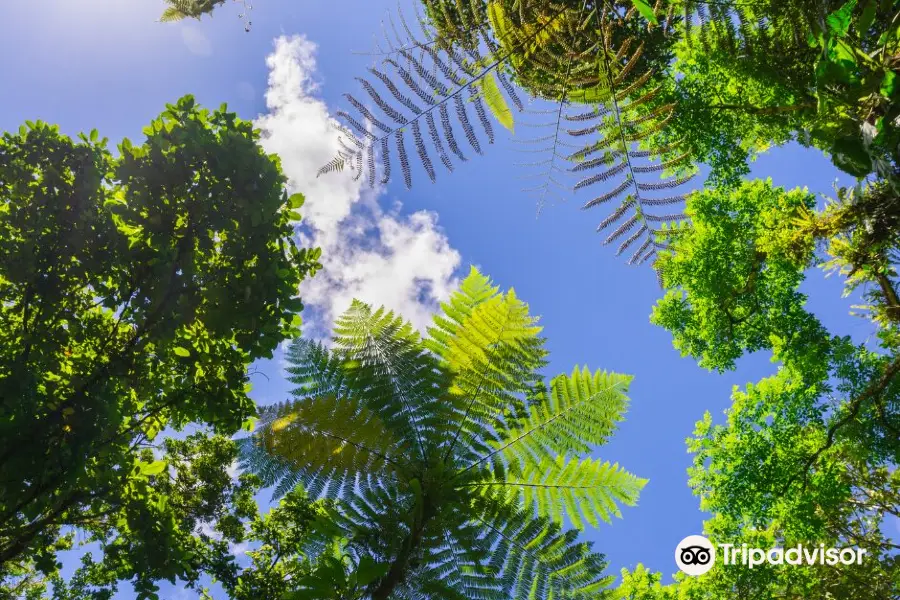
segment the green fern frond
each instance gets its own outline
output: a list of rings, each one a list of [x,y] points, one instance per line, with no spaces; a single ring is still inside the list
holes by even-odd
[[[169,7],[165,9],[160,17],[160,22],[172,22],[182,20],[188,17],[188,15],[175,7]]]
[[[268,454],[277,456],[288,463],[303,477],[311,496],[340,497],[368,472],[392,473],[402,469],[408,449],[382,425],[376,415],[367,410],[359,398],[339,398],[335,396],[322,396],[261,408],[260,424],[253,441]]]
[[[526,463],[517,473],[509,472],[503,481],[487,481],[468,485],[478,488],[493,488],[503,490],[527,507],[532,506],[538,515],[562,524],[564,515],[570,519],[574,527],[582,530],[585,521],[596,528],[601,520],[611,522],[610,516],[621,517],[617,502],[632,507],[647,480],[636,477],[617,465],[590,459],[566,458],[560,455],[553,459],[546,458],[539,463]]]
[[[469,466],[464,471],[490,460],[501,460],[504,465],[540,465],[543,460],[558,455],[582,455],[590,451],[591,447],[605,443],[623,417],[628,401],[626,392],[632,376],[598,371],[592,375],[588,369],[580,370],[576,368],[570,376],[559,375],[551,381],[549,390],[538,387],[530,400],[529,415],[503,433],[502,439],[497,442],[492,453]]]
[[[427,443],[434,443],[437,432],[423,420],[435,402],[435,392],[442,384],[434,359],[422,348],[419,334],[410,323],[383,308],[375,310],[362,302],[354,301],[348,311],[336,320],[334,330],[334,347],[345,362],[348,383],[364,401],[366,408],[376,415],[398,439],[414,440],[421,455]]]

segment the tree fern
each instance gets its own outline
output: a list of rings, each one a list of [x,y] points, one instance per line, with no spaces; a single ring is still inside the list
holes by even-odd
[[[563,531],[565,518],[580,528],[621,515],[619,506],[634,504],[645,481],[614,465],[586,457],[591,450],[608,439],[626,409],[628,376],[579,369],[545,383],[539,373],[547,359],[537,320],[512,290],[504,293],[474,269],[444,305],[424,339],[395,314],[357,302],[337,321],[332,349],[297,339],[287,354],[289,379],[296,387],[289,402],[265,409],[257,432],[244,445],[244,465],[282,492],[302,483],[312,496],[335,500],[340,511],[336,518],[352,551],[390,566],[365,592],[370,598],[596,598],[608,584],[602,556],[576,540],[577,530]]]
[[[671,58],[669,33],[676,18],[658,8],[658,26],[652,26],[627,2],[600,2],[589,0],[562,3],[465,0],[425,0],[426,17],[418,16],[425,39],[420,41],[406,24],[404,37],[392,27],[397,44],[387,35],[387,56],[359,80],[365,96],[345,95],[352,110],[338,112],[351,139],[319,174],[350,167],[356,178],[366,177],[370,185],[387,182],[397,166],[407,188],[412,186],[416,161],[433,182],[441,166],[453,172],[455,163],[483,153],[497,136],[490,115],[506,129],[536,127],[532,122],[513,120],[513,108],[525,113],[524,96],[557,104],[544,125],[553,131],[525,141],[547,153],[547,158],[530,164],[541,168],[534,176],[544,180],[527,189],[537,193],[540,208],[552,191],[608,188],[585,202],[586,209],[619,199],[618,219],[604,221],[600,230],[611,229],[603,243],[617,243],[618,255],[629,249],[629,263],[642,263],[655,257],[661,246],[654,236],[659,220],[681,218],[679,211],[659,212],[660,205],[644,194],[639,182],[657,172],[677,171],[680,176],[690,170],[690,156],[672,144],[653,145],[654,135],[665,127],[674,107],[652,102],[659,90],[658,81]],[[677,187],[687,180],[670,178],[666,187]],[[565,127],[569,119],[580,119],[579,127]],[[384,178],[377,176],[379,164]]]

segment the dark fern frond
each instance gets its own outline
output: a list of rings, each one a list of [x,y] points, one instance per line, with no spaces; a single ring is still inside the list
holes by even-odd
[[[449,110],[446,103],[442,103],[440,106],[440,115],[442,127],[450,149],[461,161],[467,161],[467,158],[462,153],[455,138],[449,116]]]
[[[637,261],[641,259],[645,252],[649,249],[652,244],[652,237],[648,235],[644,242],[631,256],[626,263],[633,266]]]
[[[629,188],[633,186],[632,180],[627,176],[618,186],[607,192],[585,203],[582,208],[585,209],[591,208],[598,205],[606,202],[622,194]]]
[[[693,179],[696,173],[693,173],[677,179],[651,183],[638,183],[638,189],[642,191],[650,191],[675,188]]]
[[[662,198],[648,199],[644,198],[642,203],[645,205],[654,206],[666,205],[675,204],[681,203],[685,201],[685,197],[682,195],[678,195],[674,196],[670,196]]]
[[[481,96],[481,95],[470,88],[470,99],[475,108],[477,116],[484,131],[488,139],[488,144],[493,144],[495,140],[493,128],[487,116]]]
[[[368,94],[380,109],[394,121],[401,125],[406,125],[410,122],[402,113],[391,106],[384,100],[368,80],[361,78],[355,78],[363,87]]]
[[[391,172],[391,165],[390,158],[389,143],[387,138],[382,138],[380,142],[381,146],[381,156],[383,167],[383,177],[380,183],[383,185],[387,184],[390,178]]]
[[[401,129],[397,129],[394,134],[405,185],[407,189],[411,189],[412,184],[411,175],[411,169],[405,147],[404,136],[404,131]]]
[[[318,172],[319,175],[343,170],[347,158],[343,155],[338,155],[331,160],[320,168]]]
[[[426,121],[429,131],[429,135],[442,163],[447,169],[451,173],[454,169],[452,162],[444,150],[443,143],[437,129],[433,113],[429,112],[426,116]]]
[[[605,239],[602,243],[606,245],[610,244],[630,230],[638,223],[639,219],[638,215],[635,214],[623,223]]]
[[[621,243],[616,252],[616,256],[620,255],[637,240],[637,239],[648,231],[648,225],[642,225],[637,231],[628,238]]]
[[[418,120],[412,123],[412,128],[415,146],[419,158],[431,180],[431,181],[435,181],[435,174],[432,162],[427,152],[422,136]]]
[[[348,100],[355,109],[359,111],[366,120],[368,122],[372,124],[380,130],[386,133],[391,131],[391,128],[378,119],[362,104],[351,95],[349,94],[344,94],[344,98]],[[359,131],[363,127],[354,121],[351,121]]]
[[[456,115],[463,129],[464,134],[469,143],[478,155],[484,154],[483,153],[470,121],[461,95],[458,94],[454,96]]]
[[[690,160],[691,156],[690,153],[684,153],[674,158],[654,165],[638,166],[634,167],[635,172],[647,173],[650,172],[662,171],[684,163]]]
[[[578,182],[573,189],[577,190],[592,185],[599,182],[605,181],[628,168],[628,163],[624,161],[600,173],[595,174]]]
[[[654,222],[663,222],[676,221],[684,219],[688,216],[683,213],[677,213],[676,214],[660,215],[656,215],[648,214],[644,217],[649,221]]]
[[[400,92],[400,91],[390,78],[385,74],[374,68],[367,69],[382,82],[395,99],[410,110],[417,115],[422,113],[422,109],[417,106],[411,99]]]
[[[612,213],[605,219],[600,224],[597,228],[597,232],[604,230],[624,216],[627,211],[635,205],[634,199],[630,196],[626,201],[622,202],[618,209]]]

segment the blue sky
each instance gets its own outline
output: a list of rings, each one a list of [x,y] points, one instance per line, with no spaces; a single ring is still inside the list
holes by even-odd
[[[314,333],[326,329],[331,315],[345,307],[351,297],[399,309],[422,326],[438,298],[445,296],[474,263],[504,288],[512,286],[542,319],[552,356],[548,373],[567,372],[576,364],[634,374],[631,410],[615,439],[596,454],[650,480],[637,507],[624,509],[624,519],[585,534],[608,556],[612,573],[640,562],[667,575],[676,570],[672,556],[677,541],[700,531],[703,516],[687,485],[685,470],[691,461],[683,442],[706,409],[720,421],[732,388],[771,374],[775,369],[764,354],[744,358],[736,372],[720,375],[705,372],[673,350],[669,334],[649,324],[648,315],[660,292],[651,269],[626,266],[593,230],[604,215],[579,210],[579,198],[548,206],[537,219],[535,200],[520,193],[519,171],[511,163],[524,159],[502,138],[481,157],[464,164],[432,185],[418,172],[418,184],[410,193],[394,180],[383,190],[362,189],[341,175],[316,180],[315,170],[336,147],[325,126],[329,114],[343,106],[342,93],[359,91],[354,79],[373,58],[352,53],[369,50],[385,12],[397,9],[394,1],[261,0],[251,11],[252,31],[247,34],[237,16],[241,4],[228,3],[211,19],[175,24],[155,23],[163,6],[159,0],[34,0],[6,5],[4,34],[0,39],[0,79],[5,83],[0,102],[0,129],[14,129],[26,119],[55,122],[69,135],[96,128],[115,143],[125,136],[140,140],[140,129],[168,103],[189,92],[210,108],[223,103],[268,131],[267,148],[279,152],[295,188],[307,194],[308,239],[324,247],[325,271],[303,290],[311,308],[305,316]],[[789,146],[759,158],[753,175],[770,177],[779,185],[829,192],[838,172],[820,154]],[[847,315],[850,303],[841,297],[841,282],[815,271],[804,285],[812,309],[833,331],[864,340],[874,332],[867,322]],[[254,397],[263,404],[286,397],[277,359],[258,366],[265,375],[254,375]]]

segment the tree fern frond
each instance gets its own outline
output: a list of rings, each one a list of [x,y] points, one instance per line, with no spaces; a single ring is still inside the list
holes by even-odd
[[[640,218],[638,214],[635,214],[623,223],[602,242],[603,245],[608,245],[629,231],[639,222]]]
[[[384,101],[378,92],[369,81],[363,78],[355,78],[362,86],[370,97],[383,112],[400,125],[405,125],[410,122],[404,115]]]
[[[289,484],[279,491],[290,491],[300,478],[308,487],[308,491],[317,490],[321,493],[336,493],[348,481],[355,482],[362,473],[375,470],[388,474],[400,467],[405,453],[398,451],[402,441],[395,438],[358,399],[329,396],[319,396],[298,401],[263,407],[260,411],[260,424],[252,439],[254,444],[263,449],[268,456],[276,456],[289,467],[293,477],[288,476]],[[248,464],[248,469],[259,470],[258,465]],[[329,487],[331,481],[336,482],[337,488]],[[283,483],[279,480],[268,483]]]
[[[391,165],[389,143],[388,138],[382,138],[380,142],[381,146],[381,157],[383,168],[383,176],[380,183],[384,185],[388,183],[391,175]]]
[[[682,177],[661,182],[649,183],[638,183],[638,188],[643,191],[652,191],[677,187],[686,183],[695,177],[696,173],[692,173]]]
[[[415,104],[411,99],[400,91],[388,75],[379,71],[374,68],[368,68],[369,72],[371,73],[382,82],[395,99],[415,114],[417,115],[422,113],[422,109]]]
[[[627,211],[635,206],[634,198],[628,197],[619,207],[598,225],[597,230],[598,232],[604,230],[624,216]]]
[[[628,162],[623,161],[618,164],[600,173],[595,174],[576,183],[574,190],[576,190],[601,182],[605,181],[628,168]]]
[[[683,213],[676,213],[674,214],[661,215],[657,215],[649,214],[645,215],[646,220],[652,222],[663,222],[676,221],[681,220],[687,218],[687,215]]]
[[[407,189],[411,189],[412,184],[411,173],[411,168],[405,147],[404,132],[401,128],[394,132],[395,138],[395,144],[397,149],[402,172],[403,173],[404,183]]]
[[[317,176],[331,172],[343,170],[345,163],[345,157],[342,155],[338,155],[321,167],[317,173]]]
[[[491,124],[488,119],[481,96],[470,88],[470,100],[473,104],[475,108],[477,116],[484,132],[487,137],[489,144],[493,144],[495,140],[493,129]]]
[[[593,207],[606,202],[622,194],[629,188],[633,186],[632,180],[627,176],[620,184],[608,192],[597,197],[585,203],[582,207],[584,209],[592,208]]]
[[[539,517],[547,518],[561,525],[565,515],[577,529],[584,529],[584,521],[596,528],[601,520],[610,523],[613,516],[621,518],[618,502],[632,507],[647,480],[636,477],[617,465],[588,458],[581,460],[560,455],[553,459],[544,459],[538,464],[527,463],[517,472],[507,474],[503,480],[466,484],[467,487],[500,489],[508,493],[511,501],[520,502],[526,507],[531,507]]]
[[[503,597],[512,600],[531,600],[535,598],[569,598],[585,600],[594,596],[609,585],[614,578],[602,575],[605,565],[604,556],[592,552],[589,543],[578,543],[576,529],[563,533],[557,524],[545,519],[529,520],[527,515],[520,513],[500,521],[493,521],[491,516],[479,517],[478,521],[486,530],[494,545],[490,567],[497,572]]]
[[[461,125],[465,136],[469,143],[478,155],[483,154],[473,128],[469,120],[461,95],[458,94],[454,96],[454,100],[457,118]]]
[[[506,431],[491,453],[480,458],[458,473],[464,473],[499,455],[504,464],[538,462],[544,458],[567,454],[578,455],[588,452],[591,446],[604,443],[622,417],[628,402],[625,392],[632,377],[600,371],[592,374],[586,369],[575,369],[570,376],[562,375],[556,377],[551,381],[549,390],[539,389],[532,401],[528,416],[520,420]]]
[[[419,125],[419,120],[412,122],[412,127],[414,142],[418,156],[432,182],[436,179],[432,162],[427,152]]]
[[[648,226],[644,224],[630,236],[623,241],[617,249],[616,256],[620,255],[642,236],[644,234],[648,231]]]
[[[167,7],[163,12],[159,20],[161,22],[172,22],[182,20],[188,17],[188,15],[175,7]]]
[[[428,127],[429,135],[438,154],[439,159],[450,173],[454,170],[453,164],[443,147],[443,143],[437,129],[433,113],[429,112],[426,116],[426,122]],[[452,131],[451,134],[447,137],[452,137]]]
[[[626,263],[630,265],[636,264],[650,247],[653,241],[651,236],[647,236],[644,242],[631,256]]]
[[[449,116],[449,110],[446,103],[441,104],[439,109],[442,129],[447,140],[449,149],[462,161],[467,161],[467,158],[462,153],[455,138]]]
[[[653,206],[668,205],[672,204],[681,203],[685,201],[685,197],[682,195],[676,195],[661,198],[643,199],[642,204],[646,206]]]

